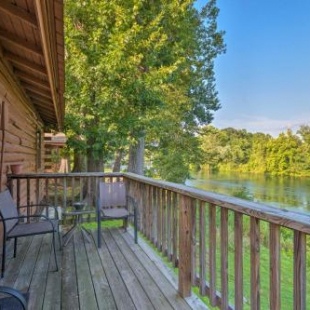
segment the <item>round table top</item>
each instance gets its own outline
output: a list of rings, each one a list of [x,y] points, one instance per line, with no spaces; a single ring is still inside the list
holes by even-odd
[[[72,216],[79,215],[90,214],[95,213],[95,210],[88,210],[90,209],[82,210],[77,210],[73,209],[69,211],[64,211],[62,214],[62,215],[67,216]]]

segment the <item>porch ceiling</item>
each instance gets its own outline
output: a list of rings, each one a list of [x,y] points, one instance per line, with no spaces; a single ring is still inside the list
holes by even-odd
[[[14,89],[23,95],[26,101],[35,108],[39,117],[46,126],[57,127],[62,130],[64,113],[64,46],[63,23],[63,0],[0,0],[0,71],[7,70],[6,74],[10,75],[14,85],[11,85]]]

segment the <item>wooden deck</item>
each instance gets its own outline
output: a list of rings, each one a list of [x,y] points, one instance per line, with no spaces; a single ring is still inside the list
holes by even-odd
[[[30,238],[19,238],[18,253],[16,258],[12,260],[12,249],[9,250],[5,277],[0,281],[0,285],[5,285],[14,287],[29,295],[29,309],[85,309],[89,310],[96,309],[158,309],[162,310],[169,309],[201,309],[205,308],[196,300],[190,299],[186,301],[179,296],[175,287],[163,273],[157,258],[152,256],[153,252],[148,249],[146,253],[142,248],[146,246],[144,242],[140,241],[139,245],[135,245],[129,233],[125,233],[118,229],[103,230],[103,243],[102,248],[98,250],[93,240],[89,242],[85,241],[81,233],[77,232],[72,240],[62,251],[58,251],[58,261],[61,269],[55,273],[55,265],[51,249],[50,236],[37,236]]]

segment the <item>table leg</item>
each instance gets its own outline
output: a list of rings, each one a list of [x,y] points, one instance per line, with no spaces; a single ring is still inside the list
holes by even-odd
[[[66,234],[62,237],[67,239],[63,242],[63,244],[64,248],[67,245],[74,235],[74,233],[77,227],[75,224],[72,228],[69,228],[71,229],[67,232],[66,233]]]
[[[76,229],[78,229],[79,225],[80,217],[78,214],[75,219],[74,225],[63,235],[63,239],[66,238],[66,239],[63,243],[64,248],[69,242],[72,238],[74,234]]]
[[[91,242],[90,237],[94,237],[92,235],[92,233],[82,226],[81,225],[81,230],[83,235],[87,241],[87,242]]]

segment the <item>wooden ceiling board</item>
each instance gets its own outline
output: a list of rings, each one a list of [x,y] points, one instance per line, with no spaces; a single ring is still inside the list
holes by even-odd
[[[13,87],[21,87],[21,93],[28,94],[29,100],[29,106],[35,106],[41,118],[48,126],[52,125],[61,130],[63,126],[64,110],[64,47],[63,14],[63,0],[0,0],[0,52],[0,57],[4,57],[6,62],[11,66],[12,75],[15,75],[14,81],[20,81]],[[33,94],[39,95],[34,99]]]
[[[52,101],[50,98],[45,98],[47,97],[42,96],[39,94],[33,92],[32,94],[32,92],[28,92],[28,96],[36,100],[37,101],[39,101],[47,105],[52,105],[53,102]]]
[[[27,73],[23,72],[19,70],[15,70],[15,74],[18,76],[21,81],[29,83],[29,84],[34,85],[40,88],[47,90],[51,89],[50,88],[49,84],[45,81],[36,77],[33,76]]]
[[[22,50],[31,54],[34,54],[40,57],[44,56],[43,55],[43,52],[40,46],[37,45],[27,40],[20,36],[10,32],[3,30],[0,29],[0,40],[3,44],[3,46],[11,46],[11,49],[15,50],[17,49]],[[4,41],[5,43],[2,42]]]
[[[42,87],[38,87],[37,85],[30,84],[27,82],[25,82],[21,81],[22,86],[25,90],[26,88],[27,93],[31,92],[34,93],[38,94],[48,99],[51,97],[50,90],[48,89],[47,91],[46,89]]]
[[[19,68],[23,71],[27,72],[29,71],[34,73],[32,74],[38,74],[42,75],[47,76],[46,69],[46,68],[30,61],[25,58],[15,55],[14,54],[5,52],[4,54],[6,59],[10,61],[13,65],[15,67]]]

